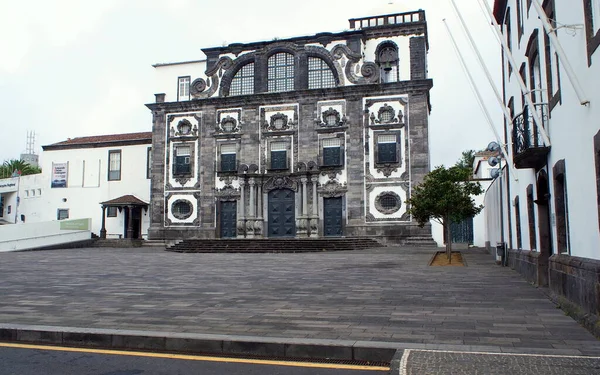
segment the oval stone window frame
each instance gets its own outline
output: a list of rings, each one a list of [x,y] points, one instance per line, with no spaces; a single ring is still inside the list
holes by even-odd
[[[384,191],[376,196],[375,201],[375,208],[380,212],[384,214],[389,215],[395,213],[400,209],[402,205],[402,201],[399,195],[392,191]],[[381,203],[384,198],[389,196],[393,197],[396,201],[396,205],[393,207],[385,208]]]
[[[187,219],[193,214],[194,210],[194,208],[192,204],[189,200],[185,199],[179,199],[174,201],[171,205],[171,212],[174,217],[179,220],[183,220]],[[186,214],[181,214],[175,209],[176,205],[180,205],[178,204],[186,204],[189,208],[189,212]]]

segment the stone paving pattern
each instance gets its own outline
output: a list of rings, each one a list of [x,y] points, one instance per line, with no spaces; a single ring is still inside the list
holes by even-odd
[[[600,374],[600,358],[592,357],[563,357],[541,356],[501,355],[478,354],[459,352],[442,352],[412,351],[408,356],[405,368],[401,370],[400,375],[470,375],[474,374],[491,375],[521,374],[570,375],[585,375]]]
[[[496,266],[491,256],[480,250],[462,251],[469,267],[428,267],[428,261],[437,249],[387,248],[359,251],[299,254],[181,254],[146,248],[118,249],[95,248],[36,252],[0,253],[0,323],[178,332],[320,339],[361,340],[415,344],[444,344],[477,351],[525,352],[547,354],[600,355],[600,342],[548,300],[542,291],[530,285],[511,269]]]

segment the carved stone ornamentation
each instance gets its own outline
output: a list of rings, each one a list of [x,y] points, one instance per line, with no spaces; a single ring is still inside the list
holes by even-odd
[[[189,177],[179,177],[175,178],[176,179],[174,180],[182,186],[184,186],[188,181],[189,183],[190,179]]]
[[[216,189],[215,192],[215,196],[218,200],[223,201],[234,201],[240,198],[241,194],[240,190],[232,187],[231,185],[227,185],[221,189]]]
[[[290,189],[296,192],[298,191],[298,182],[294,179],[287,176],[273,176],[266,181],[264,185],[264,192],[268,192],[275,189]]]
[[[324,184],[320,186],[317,190],[320,195],[326,198],[331,198],[340,197],[344,195],[347,191],[347,187],[345,183],[343,185],[338,182],[334,180],[329,180]]]
[[[206,89],[207,85],[206,81],[201,78],[199,78],[194,80],[190,86],[190,93],[194,99],[199,98],[201,97],[201,93]]]
[[[186,119],[183,119],[177,123],[177,131],[175,132],[175,136],[188,136],[192,134],[192,132],[193,128],[191,123]],[[197,127],[196,130],[197,132]]]
[[[241,219],[240,218],[237,222],[237,226],[236,227],[237,231],[237,235],[243,237],[245,234],[245,228],[246,228],[245,224],[245,220]]]
[[[231,186],[233,181],[238,179],[237,178],[237,177],[229,175],[227,175],[219,177],[219,180],[225,184],[227,186]]]
[[[261,220],[256,220],[254,226],[254,235],[257,236],[262,236],[263,228],[263,221]]]
[[[322,127],[329,127],[344,126],[346,122],[346,117],[341,117],[340,113],[336,110],[331,107],[327,110],[323,111],[321,115],[321,119],[317,119],[317,124]]]
[[[396,114],[394,108],[385,103],[384,105],[379,108],[377,116],[377,120],[375,120],[375,123],[380,124],[398,123],[399,121],[397,117],[396,119]],[[401,117],[402,113],[400,112],[399,116]]]
[[[284,114],[278,112],[270,117],[270,119],[267,123],[266,119],[263,126],[266,130],[271,131],[278,131],[287,130],[291,127],[288,124],[288,116]]]
[[[338,169],[332,169],[322,170],[321,172],[321,176],[328,176],[330,180],[335,180],[337,176],[342,174],[342,169],[340,168],[336,168]]]
[[[398,165],[396,164],[376,164],[375,166],[377,171],[381,173],[386,177],[389,177],[392,173],[397,171],[398,169]]]
[[[225,117],[221,119],[220,123],[218,123],[215,129],[216,133],[234,133],[239,132],[240,128],[239,126],[239,122],[234,118],[230,116],[225,116]]]
[[[360,73],[362,77],[357,75],[354,70],[358,68],[357,64],[362,58],[362,54],[353,52],[346,44],[339,44],[333,47],[332,52],[333,57],[337,60],[339,60],[344,56],[349,60],[345,67],[345,74],[347,79],[354,84],[361,84],[378,83],[380,75],[379,66],[373,62],[364,62],[360,69]]]

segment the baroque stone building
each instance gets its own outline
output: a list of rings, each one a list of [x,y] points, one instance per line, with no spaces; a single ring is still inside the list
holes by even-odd
[[[155,103],[146,105],[153,113],[153,151],[150,238],[257,238],[280,237],[371,236],[398,242],[432,237],[430,227],[419,228],[408,213],[405,203],[412,186],[421,181],[429,168],[428,121],[432,81],[427,78],[427,28],[424,10],[350,20],[350,30],[338,33],[323,32],[315,35],[203,49],[206,60],[155,65],[159,87]]]

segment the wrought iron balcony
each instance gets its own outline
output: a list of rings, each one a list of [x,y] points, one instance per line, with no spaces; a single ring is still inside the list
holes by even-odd
[[[382,26],[405,24],[420,22],[425,22],[425,12],[422,10],[411,12],[383,15],[371,17],[359,18],[354,18],[349,20],[351,30],[352,29],[363,29]]]
[[[544,144],[542,137],[534,121],[533,116],[529,107],[525,106],[523,112],[513,118],[513,132],[512,136],[513,146],[513,158],[516,168],[520,169],[533,168],[537,170],[544,166],[546,163],[550,147]],[[535,110],[542,121],[543,127],[547,129],[548,119],[548,107],[546,103],[534,104]]]

